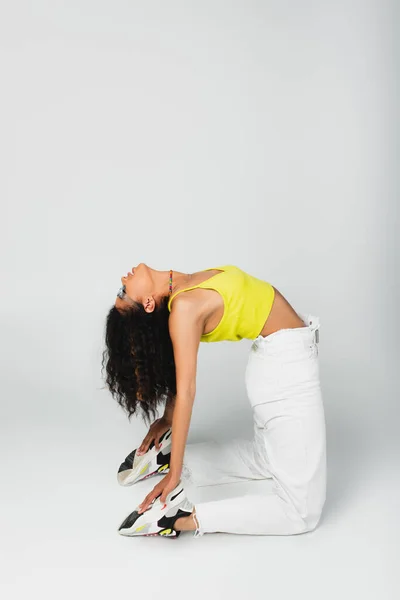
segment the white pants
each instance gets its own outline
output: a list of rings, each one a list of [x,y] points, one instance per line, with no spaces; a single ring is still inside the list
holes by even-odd
[[[326,497],[326,438],[325,417],[319,378],[318,352],[319,318],[312,315],[300,315],[306,327],[280,330],[266,337],[258,336],[251,346],[245,375],[246,389],[253,414],[254,434],[251,440],[237,438],[221,443],[213,441],[186,445],[181,481],[186,479],[196,486],[213,485],[248,480],[272,478],[272,492],[255,495],[249,495],[195,504],[198,527],[195,533],[196,538],[206,533],[223,532],[239,534],[284,535],[299,534],[315,529],[319,521]]]

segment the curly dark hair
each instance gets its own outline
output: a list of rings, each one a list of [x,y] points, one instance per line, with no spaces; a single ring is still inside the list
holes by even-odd
[[[112,395],[127,413],[129,419],[141,409],[143,420],[148,424],[157,417],[157,407],[165,401],[172,400],[176,397],[176,375],[173,348],[168,326],[169,315],[168,304],[169,297],[164,295],[152,313],[147,313],[142,304],[136,302],[122,311],[113,306],[107,315],[105,327],[105,347],[102,360],[102,372],[106,368],[106,384]]]

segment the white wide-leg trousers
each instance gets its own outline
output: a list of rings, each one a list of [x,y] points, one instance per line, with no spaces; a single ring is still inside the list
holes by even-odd
[[[316,529],[326,498],[326,437],[325,416],[320,384],[318,359],[319,317],[309,315],[301,315],[306,327],[280,330],[266,337],[258,336],[251,346],[245,374],[246,390],[253,414],[254,434],[251,440],[237,438],[221,443],[213,441],[186,445],[182,475],[183,484],[187,480],[196,487],[249,480],[272,478],[272,492],[237,497],[195,504],[198,527],[194,536],[215,532],[262,535],[289,535],[302,533]]]

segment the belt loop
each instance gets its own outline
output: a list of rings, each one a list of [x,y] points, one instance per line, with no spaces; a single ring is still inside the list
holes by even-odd
[[[318,345],[319,342],[319,337],[320,321],[319,317],[313,315],[309,315],[309,325],[312,332],[313,330],[315,341]]]
[[[263,342],[266,339],[259,335],[253,341],[252,346],[251,344],[251,349],[253,352],[264,353],[265,353],[265,348]]]

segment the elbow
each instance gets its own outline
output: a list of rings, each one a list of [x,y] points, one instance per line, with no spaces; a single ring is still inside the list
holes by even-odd
[[[186,403],[188,401],[194,401],[196,393],[196,387],[197,386],[194,385],[183,388],[177,390],[176,399],[176,403],[182,402],[182,401]]]

